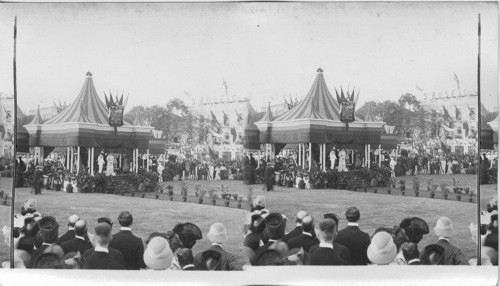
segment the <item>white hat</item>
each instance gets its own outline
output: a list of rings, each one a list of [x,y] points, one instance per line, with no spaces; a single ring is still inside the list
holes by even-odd
[[[144,252],[143,258],[146,266],[152,269],[159,270],[163,270],[169,268],[172,262],[173,258],[173,254],[170,248],[168,241],[163,237],[157,236],[150,240]]]
[[[228,239],[225,226],[221,223],[217,222],[218,223],[214,223],[210,228],[210,230],[207,235],[207,236],[210,241],[214,243],[223,243],[227,241]]]
[[[382,265],[388,264],[394,260],[397,254],[397,249],[395,244],[394,244],[392,236],[386,232],[382,231],[375,234],[372,239],[370,245],[368,246],[367,253],[368,258],[371,262],[375,264]]]
[[[436,225],[434,229],[435,234],[440,237],[451,237],[454,235],[453,224],[451,220],[447,217],[442,217],[437,220]]]

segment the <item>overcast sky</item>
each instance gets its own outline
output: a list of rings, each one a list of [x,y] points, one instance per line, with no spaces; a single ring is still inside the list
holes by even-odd
[[[14,16],[18,15],[18,101],[22,111],[50,105],[52,100],[71,101],[76,97],[84,81],[86,72],[90,70],[99,95],[112,90],[130,94],[129,107],[136,105],[166,104],[170,98],[181,97],[189,104],[193,98],[225,96],[224,78],[230,95],[252,98],[252,105],[258,107],[270,101],[281,101],[284,95],[301,98],[310,90],[318,67],[323,67],[326,83],[330,89],[350,86],[360,90],[360,101],[394,99],[409,91],[422,100],[424,95],[416,89],[416,84],[428,93],[458,89],[453,76],[456,72],[462,90],[476,91],[477,43],[477,14],[482,13],[482,94],[488,108],[498,103],[498,10],[496,4],[469,3],[257,3],[95,4],[32,4],[0,4],[0,91],[13,94],[12,76],[13,32]]]

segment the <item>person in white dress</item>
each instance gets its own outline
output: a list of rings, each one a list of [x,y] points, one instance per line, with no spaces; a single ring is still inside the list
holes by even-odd
[[[348,170],[346,166],[346,154],[345,150],[341,150],[339,153],[339,161],[338,172],[347,172]]]
[[[162,163],[159,163],[157,169],[159,177],[159,182],[163,182],[162,171],[163,173],[164,167]]]
[[[448,169],[446,174],[448,175],[452,175],[453,174],[452,169],[453,164],[451,158],[447,163]]]
[[[395,166],[397,163],[395,159],[393,158],[395,157],[391,157],[391,160],[389,166],[390,164],[391,172],[391,177],[393,177],[394,179],[395,175]]]
[[[215,178],[213,177],[214,171],[214,166],[212,162],[209,163],[208,172],[208,178],[209,180],[213,180]]]
[[[221,180],[220,173],[221,169],[219,165],[217,165],[215,169],[215,176],[214,180]]]
[[[111,152],[107,157],[107,161],[106,176],[114,176],[116,175],[114,171],[114,159],[115,159],[113,154]]]
[[[441,169],[441,174],[446,174],[446,161],[445,157],[441,157],[440,161]]]
[[[336,160],[337,159],[335,151],[335,148],[333,148],[330,152],[329,158],[330,156],[331,165],[330,169],[334,169]]]
[[[98,157],[98,163],[99,169],[98,173],[102,173],[103,169],[103,166],[105,162],[104,157],[102,152]]]

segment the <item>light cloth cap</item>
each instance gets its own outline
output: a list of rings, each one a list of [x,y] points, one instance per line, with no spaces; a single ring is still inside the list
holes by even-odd
[[[452,237],[454,234],[453,224],[451,220],[447,217],[442,217],[437,220],[436,225],[434,228],[434,231],[437,236],[444,237]]]
[[[388,264],[394,260],[397,254],[397,249],[395,244],[394,244],[392,236],[386,232],[382,231],[375,234],[372,239],[370,244],[367,250],[367,254],[368,258],[371,262],[375,264],[382,265]]]
[[[228,239],[225,226],[221,223],[217,222],[217,223],[212,224],[208,233],[207,236],[210,241],[214,243],[225,243]]]

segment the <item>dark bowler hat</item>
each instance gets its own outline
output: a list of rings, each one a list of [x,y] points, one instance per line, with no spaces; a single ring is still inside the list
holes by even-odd
[[[269,231],[269,232],[271,239],[280,239],[283,234],[286,225],[285,221],[280,213],[270,213],[265,219],[266,225]]]
[[[57,240],[58,236],[58,231],[59,225],[57,221],[54,217],[50,216],[45,216],[47,217],[44,217],[38,221],[38,225],[40,230],[43,241],[47,243],[51,243]]]
[[[200,229],[199,228],[199,227],[194,224],[188,222],[183,224],[178,224],[173,228],[172,232],[178,235],[179,239],[182,241],[184,247],[188,248],[192,248],[196,242],[198,240],[202,238],[202,234]]]
[[[336,214],[332,213],[326,213],[328,214],[324,214],[324,219],[330,218],[330,219],[334,220],[337,225],[338,225],[339,221],[339,217]]]
[[[112,221],[110,221],[112,220],[106,217],[100,217],[102,218],[98,218],[97,221],[98,223],[102,223],[103,222],[109,224],[112,228],[113,224]]]

